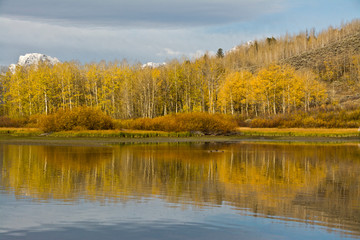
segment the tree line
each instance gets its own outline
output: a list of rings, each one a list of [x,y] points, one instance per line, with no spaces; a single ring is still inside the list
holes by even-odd
[[[220,59],[213,58],[205,56],[192,62],[186,61],[182,62],[174,61],[162,67],[152,68],[133,67],[125,63],[109,63],[91,64],[82,66],[73,62],[60,63],[53,66],[43,63],[27,67],[18,67],[14,74],[8,73],[2,79],[1,86],[2,114],[12,117],[24,117],[36,114],[48,114],[61,109],[70,109],[81,106],[95,107],[100,109],[114,118],[129,118],[146,117],[150,118],[166,115],[170,113],[191,112],[227,113],[235,114],[258,115],[284,113],[289,113],[300,109],[306,111],[313,107],[321,105],[326,99],[326,88],[313,74],[306,72],[297,72],[292,68],[288,66],[271,65],[254,74],[245,70],[235,72],[225,68]]]
[[[294,113],[298,111],[306,112],[327,104],[332,104],[329,84],[341,78],[346,80],[349,86],[358,89],[360,80],[360,55],[347,55],[347,62],[336,59],[324,61],[322,69],[296,69],[286,64],[276,64],[279,57],[273,58],[281,53],[282,57],[301,52],[305,49],[312,48],[348,34],[352,34],[360,29],[360,21],[354,21],[337,29],[330,28],[317,35],[313,32],[298,35],[291,38],[286,36],[278,39],[270,38],[244,46],[225,54],[219,49],[217,56],[206,54],[196,59],[173,60],[160,67],[144,67],[139,64],[131,65],[125,61],[92,63],[83,65],[75,61],[60,63],[53,65],[43,62],[27,67],[17,66],[15,73],[8,71],[0,76],[0,106],[1,115],[13,118],[27,117],[39,114],[49,114],[61,109],[71,109],[82,106],[98,108],[115,119],[144,118],[152,118],[173,113],[202,112],[215,113],[238,114],[251,117]]]

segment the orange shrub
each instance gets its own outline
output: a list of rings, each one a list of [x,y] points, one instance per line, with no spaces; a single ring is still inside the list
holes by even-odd
[[[306,113],[302,112],[295,114],[283,115],[279,115],[254,119],[250,122],[249,126],[253,128],[271,128],[275,127],[282,128],[292,128],[296,127],[307,128],[356,128],[360,126],[360,110],[343,110],[339,111],[337,110],[333,110],[329,112],[312,112]]]
[[[16,119],[10,118],[6,116],[0,116],[0,127],[12,127],[16,128],[23,127],[27,124],[28,119],[26,118],[18,118]]]
[[[108,115],[104,114],[101,110],[95,108],[83,107],[79,107],[71,110],[59,110],[53,114],[47,115],[43,115],[39,116],[38,121],[38,125],[43,131],[48,132],[66,131],[73,130],[97,130],[112,129],[114,128],[112,119]]]
[[[177,132],[185,132],[200,131],[206,134],[220,134],[232,132],[237,126],[235,119],[231,116],[219,114],[199,113],[183,113],[179,114],[173,114],[155,118],[153,119],[147,118],[143,118],[128,120],[120,120],[116,121],[116,128],[120,129],[124,128],[127,129],[150,130],[158,131]]]

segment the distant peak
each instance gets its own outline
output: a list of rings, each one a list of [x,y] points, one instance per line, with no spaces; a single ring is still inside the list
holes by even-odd
[[[60,61],[55,57],[48,56],[44,54],[38,53],[27,53],[29,54],[22,55],[20,56],[17,64],[12,64],[9,66],[9,70],[13,73],[15,72],[16,68],[16,66],[29,66],[34,64],[38,64],[40,62],[46,62],[50,64],[51,65],[55,65],[56,63],[60,63]]]
[[[51,64],[55,64],[60,62],[57,58],[38,53],[29,53],[19,57],[18,65],[25,66],[26,66],[39,63],[40,62],[48,62]]]
[[[152,68],[156,68],[167,64],[165,62],[161,63],[148,62],[148,63],[142,65],[142,68],[146,68],[147,67]]]

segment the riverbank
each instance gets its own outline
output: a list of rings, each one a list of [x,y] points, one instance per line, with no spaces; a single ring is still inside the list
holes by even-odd
[[[321,137],[342,138],[349,138],[356,137],[360,138],[360,131],[356,128],[333,128],[329,129],[325,128],[253,128],[243,127],[236,130],[242,134],[242,135],[247,136],[256,136],[289,137]]]
[[[38,136],[43,137],[95,137],[106,138],[111,137],[118,138],[140,138],[163,137],[174,137],[178,138],[189,137],[208,137],[213,135],[206,135],[200,132],[175,132],[155,131],[133,130],[90,130],[68,131],[49,133],[45,133],[37,128],[0,128],[0,136],[34,137]],[[334,128],[330,129],[322,128],[259,128],[239,127],[232,133],[224,136],[236,136],[281,137],[333,137],[335,138],[360,137],[360,131],[356,128]]]
[[[69,146],[93,146],[119,144],[142,143],[170,143],[193,142],[217,142],[221,143],[230,142],[281,142],[304,143],[360,143],[360,136],[357,129],[307,129],[295,128],[291,129],[263,128],[239,128],[232,135],[224,136],[218,136],[204,135],[198,132],[191,133],[187,132],[181,133],[173,133],[157,131],[109,130],[103,131],[72,131],[52,133],[44,133],[38,129],[22,128],[0,128],[0,143],[5,144],[17,144]]]

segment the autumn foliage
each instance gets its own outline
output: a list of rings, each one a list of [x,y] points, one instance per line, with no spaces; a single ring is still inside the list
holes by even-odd
[[[116,127],[120,129],[127,129],[150,130],[154,130],[172,132],[194,132],[198,131],[205,134],[225,134],[234,131],[237,126],[234,118],[230,116],[221,114],[197,113],[184,113],[182,114],[173,114],[165,116],[152,119],[148,118],[141,118],[130,120],[120,120],[116,121]]]
[[[287,115],[283,114],[273,116],[252,119],[246,126],[254,128],[293,128],[297,127],[304,128],[358,128],[360,125],[360,110],[358,109],[356,110],[336,110],[327,112],[325,111],[316,111],[308,113],[302,112]]]
[[[21,126],[27,123],[13,119],[29,119],[30,126],[35,126],[38,118],[42,128],[53,131],[77,129],[111,129],[110,118],[116,119],[117,125],[126,128],[173,131],[217,131],[228,132],[232,128],[227,118],[220,114],[239,116],[239,119],[251,120],[251,126],[310,127],[358,127],[358,121],[347,117],[338,117],[337,112],[327,108],[331,113],[314,114],[313,111],[328,106],[335,106],[341,109],[349,110],[345,104],[360,105],[360,34],[360,20],[355,20],[338,28],[333,27],[318,33],[313,30],[291,36],[287,34],[277,39],[271,37],[238,46],[235,50],[216,56],[205,54],[198,58],[181,61],[173,60],[158,68],[144,67],[139,64],[131,65],[124,61],[94,63],[81,65],[77,62],[67,62],[50,65],[44,62],[27,67],[17,66],[14,73],[8,71],[0,76],[0,125],[5,126]],[[316,56],[318,52],[337,52],[339,46],[345,49],[352,49],[325,58]],[[310,61],[312,57],[316,57],[316,61]],[[341,44],[343,39],[347,44]]]
[[[259,73],[255,75],[248,71],[233,72],[227,75],[219,94],[219,104],[223,112],[232,114],[237,113],[247,115],[273,115],[291,113],[297,110],[307,111],[324,103],[327,97],[325,85],[320,82],[315,80],[315,76],[307,72],[297,72],[289,66],[270,65],[266,68],[262,69]]]
[[[19,127],[23,126],[26,120],[24,119],[13,119],[6,116],[0,116],[0,127]]]
[[[79,107],[71,110],[65,110],[61,109],[54,113],[49,115],[45,115],[39,116],[38,125],[43,131],[48,132],[66,131],[73,130],[94,130],[113,129],[113,123],[111,118],[105,114],[101,110],[94,108],[83,107]]]

